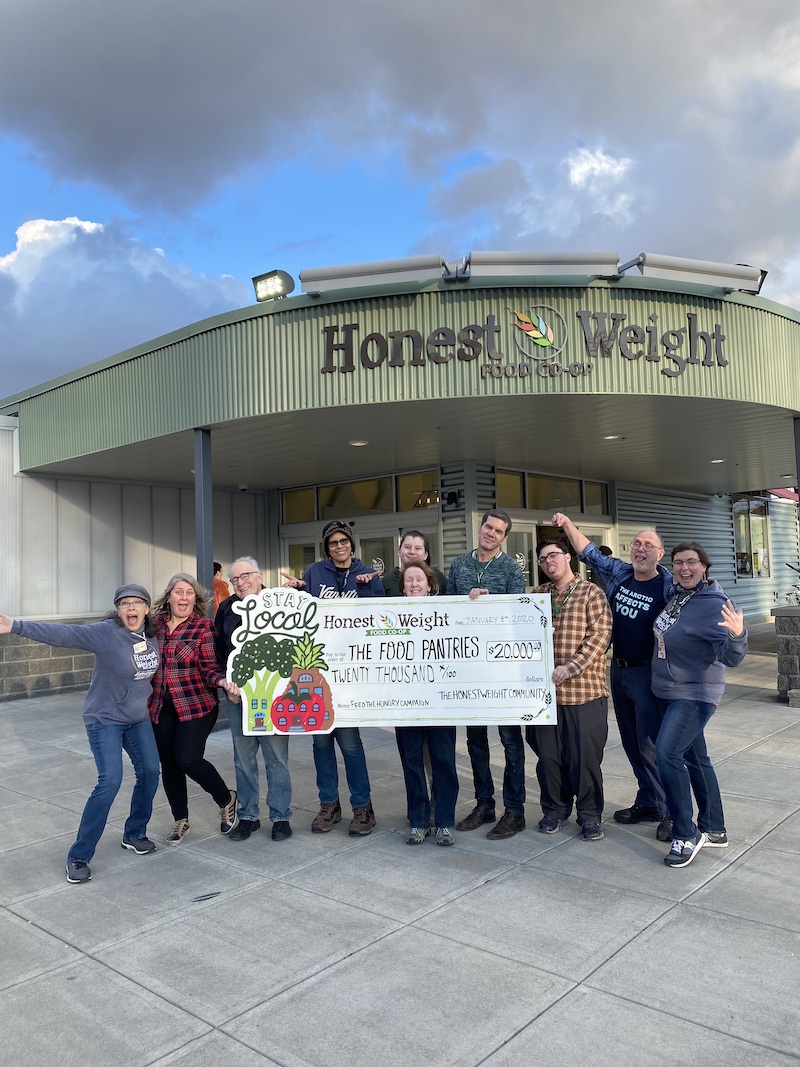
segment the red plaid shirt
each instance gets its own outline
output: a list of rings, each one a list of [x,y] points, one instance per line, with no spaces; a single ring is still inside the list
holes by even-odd
[[[153,679],[153,692],[149,702],[149,709],[152,720],[157,723],[166,693],[172,698],[180,722],[195,719],[213,712],[218,706],[217,688],[225,675],[220,669],[216,655],[214,626],[209,618],[193,615],[169,633],[167,629],[167,615],[158,615],[155,620],[158,626],[157,640],[160,652],[160,664]]]

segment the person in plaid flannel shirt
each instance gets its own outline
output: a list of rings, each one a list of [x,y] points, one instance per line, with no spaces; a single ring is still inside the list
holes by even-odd
[[[604,802],[601,764],[608,731],[608,688],[606,680],[606,652],[611,637],[612,618],[607,599],[599,587],[572,573],[568,541],[549,537],[538,544],[537,551],[539,565],[549,581],[533,590],[551,594],[552,601],[554,654],[555,667],[552,675],[557,697],[557,724],[553,726],[530,726],[526,728],[526,739],[538,756],[537,770],[543,815],[538,827],[542,833],[555,833],[571,814],[574,802],[583,840],[594,841],[603,838],[601,821]]]

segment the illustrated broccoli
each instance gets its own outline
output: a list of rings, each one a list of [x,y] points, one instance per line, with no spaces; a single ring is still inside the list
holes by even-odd
[[[295,644],[291,639],[277,640],[272,634],[264,634],[245,644],[234,657],[232,661],[232,681],[241,688],[261,670],[267,670],[287,679],[292,673]]]

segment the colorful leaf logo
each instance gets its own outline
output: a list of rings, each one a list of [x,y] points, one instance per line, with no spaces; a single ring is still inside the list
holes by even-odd
[[[532,320],[530,315],[510,309],[517,320],[514,325],[523,332],[536,344],[542,347],[552,347],[554,343],[554,334],[552,329],[540,316],[536,315],[536,325]]]

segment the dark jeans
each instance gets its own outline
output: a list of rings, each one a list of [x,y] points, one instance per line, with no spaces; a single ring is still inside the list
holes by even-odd
[[[604,805],[603,783],[601,765],[608,730],[607,715],[608,697],[601,697],[581,705],[557,705],[557,724],[553,726],[531,726],[526,728],[526,739],[538,756],[536,773],[540,785],[542,810],[546,814],[551,814],[564,821],[571,815],[574,800],[579,823],[600,820]]]
[[[505,753],[505,765],[503,783],[503,799],[505,808],[511,815],[524,816],[525,788],[525,754],[521,727],[512,725],[498,727],[499,734]],[[491,775],[488,735],[488,726],[468,726],[467,731],[467,748],[471,760],[476,802],[494,808],[494,783]]]
[[[369,777],[360,733],[357,727],[334,728],[330,734],[313,734],[313,754],[315,765],[320,804],[334,803],[339,797],[337,760],[334,744],[338,743],[345,765],[345,772],[349,789],[351,806],[353,809],[367,806],[371,802]]]
[[[444,726],[428,727],[396,727],[396,738],[406,786],[408,820],[411,827],[429,827],[431,806],[424,761],[424,748],[427,743],[431,766],[435,809],[434,820],[437,827],[453,827],[455,822],[455,810],[459,785],[455,759],[456,727]]]
[[[651,689],[651,668],[649,663],[640,666],[623,668],[612,662],[610,678],[614,710],[624,751],[630,763],[638,784],[635,804],[658,809],[661,819],[666,815],[666,804],[656,759],[656,742],[661,722],[661,713],[656,699]]]
[[[204,756],[205,745],[217,718],[218,710],[196,719],[180,721],[170,698],[165,698],[157,724],[153,728],[162,769],[162,781],[174,820],[188,819],[187,775],[209,794],[220,808],[230,801],[230,790],[216,769]]]
[[[123,750],[129,755],[136,777],[129,813],[122,835],[132,840],[145,837],[159,778],[158,756],[151,723],[148,719],[135,725],[90,723],[86,724],[87,734],[98,772],[98,781],[84,808],[76,840],[69,850],[68,858],[74,861],[90,862],[106,824],[109,812],[120,788],[123,776],[122,754]]]
[[[723,808],[717,778],[707,752],[703,730],[716,710],[716,705],[699,701],[682,700],[670,701],[659,698],[659,705],[664,715],[656,746],[657,760],[669,812],[673,822],[673,839],[693,840],[698,831],[720,831],[725,829]],[[698,808],[697,826],[693,821],[692,790],[697,800]]]

